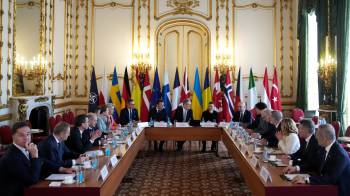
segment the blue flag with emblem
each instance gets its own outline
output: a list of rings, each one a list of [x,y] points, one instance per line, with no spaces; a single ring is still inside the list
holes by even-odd
[[[97,108],[99,103],[98,98],[98,91],[96,78],[95,71],[94,67],[91,67],[94,69],[92,69],[90,85],[89,101],[88,112],[95,112],[96,108]]]
[[[156,68],[155,72],[153,85],[152,90],[152,96],[151,101],[150,108],[152,108],[156,106],[157,100],[161,98],[161,93],[159,77],[158,72],[158,68]]]

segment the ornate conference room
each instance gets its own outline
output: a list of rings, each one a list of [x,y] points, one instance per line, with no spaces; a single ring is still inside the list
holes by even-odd
[[[350,196],[350,83],[350,1],[346,0],[0,0],[0,196],[48,196],[177,195],[296,196]]]

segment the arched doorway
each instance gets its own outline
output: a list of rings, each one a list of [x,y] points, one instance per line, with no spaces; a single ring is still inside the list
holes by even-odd
[[[161,82],[163,79],[163,74],[166,69],[169,75],[170,86],[172,87],[175,74],[176,67],[178,67],[181,82],[182,82],[183,72],[186,66],[188,71],[190,87],[192,90],[194,81],[195,70],[197,66],[199,68],[201,84],[203,83],[206,67],[210,65],[210,34],[207,27],[199,22],[187,19],[176,19],[165,22],[158,26],[156,33],[156,62],[158,66]]]

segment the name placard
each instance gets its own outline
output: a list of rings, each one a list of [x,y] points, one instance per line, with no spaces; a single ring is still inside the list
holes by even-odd
[[[136,131],[133,131],[132,134],[133,140],[135,140],[137,138]]]
[[[137,127],[136,129],[137,135],[139,135],[143,129],[144,128],[141,128]]]
[[[100,175],[103,181],[107,178],[108,174],[108,170],[106,165],[104,165],[101,170],[100,173]]]
[[[117,165],[118,161],[117,157],[115,154],[110,158],[110,162],[113,168]]]
[[[163,121],[159,122],[154,122],[154,127],[167,127],[167,123]]]
[[[129,147],[130,147],[132,143],[131,137],[129,137],[127,141],[128,148]]]
[[[140,128],[149,127],[149,122],[140,122],[142,123],[138,123],[138,127]]]
[[[247,154],[248,150],[247,145],[243,144],[242,143],[241,148],[243,154]]]
[[[218,126],[218,127],[227,128],[228,128],[230,123],[226,122],[220,122]]]
[[[252,157],[250,161],[250,162],[253,166],[254,167],[258,167],[259,165],[258,164],[258,160],[256,156],[254,155],[252,155]]]
[[[216,127],[217,123],[213,122],[201,122],[200,125],[201,127],[205,127],[209,128],[212,127]]]
[[[175,126],[178,127],[190,127],[188,122],[176,122]]]
[[[266,167],[262,166],[260,172],[260,176],[263,178],[264,182],[268,182],[268,181],[272,182],[272,178],[270,173],[269,172]]]

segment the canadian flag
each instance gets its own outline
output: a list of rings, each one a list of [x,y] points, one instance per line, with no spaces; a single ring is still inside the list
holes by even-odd
[[[185,68],[183,80],[183,84],[181,92],[180,103],[181,104],[182,104],[184,100],[190,97],[189,88],[188,76],[186,66]]]
[[[268,109],[271,109],[271,105],[269,93],[269,86],[268,75],[267,68],[266,66],[265,70],[263,82],[263,86],[264,88],[263,92],[262,99],[261,101],[265,103],[266,103]]]
[[[214,84],[212,99],[216,112],[217,110],[218,116],[218,121],[221,122],[222,120],[222,110],[223,112],[222,103],[222,94],[220,85],[220,81],[219,77],[218,70],[216,70]]]
[[[282,111],[281,101],[280,92],[278,86],[278,80],[277,71],[276,67],[274,67],[273,84],[272,84],[270,100],[271,105],[271,109],[275,110]]]
[[[144,81],[144,87],[142,95],[141,109],[141,113],[140,118],[142,122],[146,122],[148,121],[148,117],[150,106],[150,102],[152,95],[151,86],[150,84],[148,71],[145,72],[145,77],[143,83]]]

